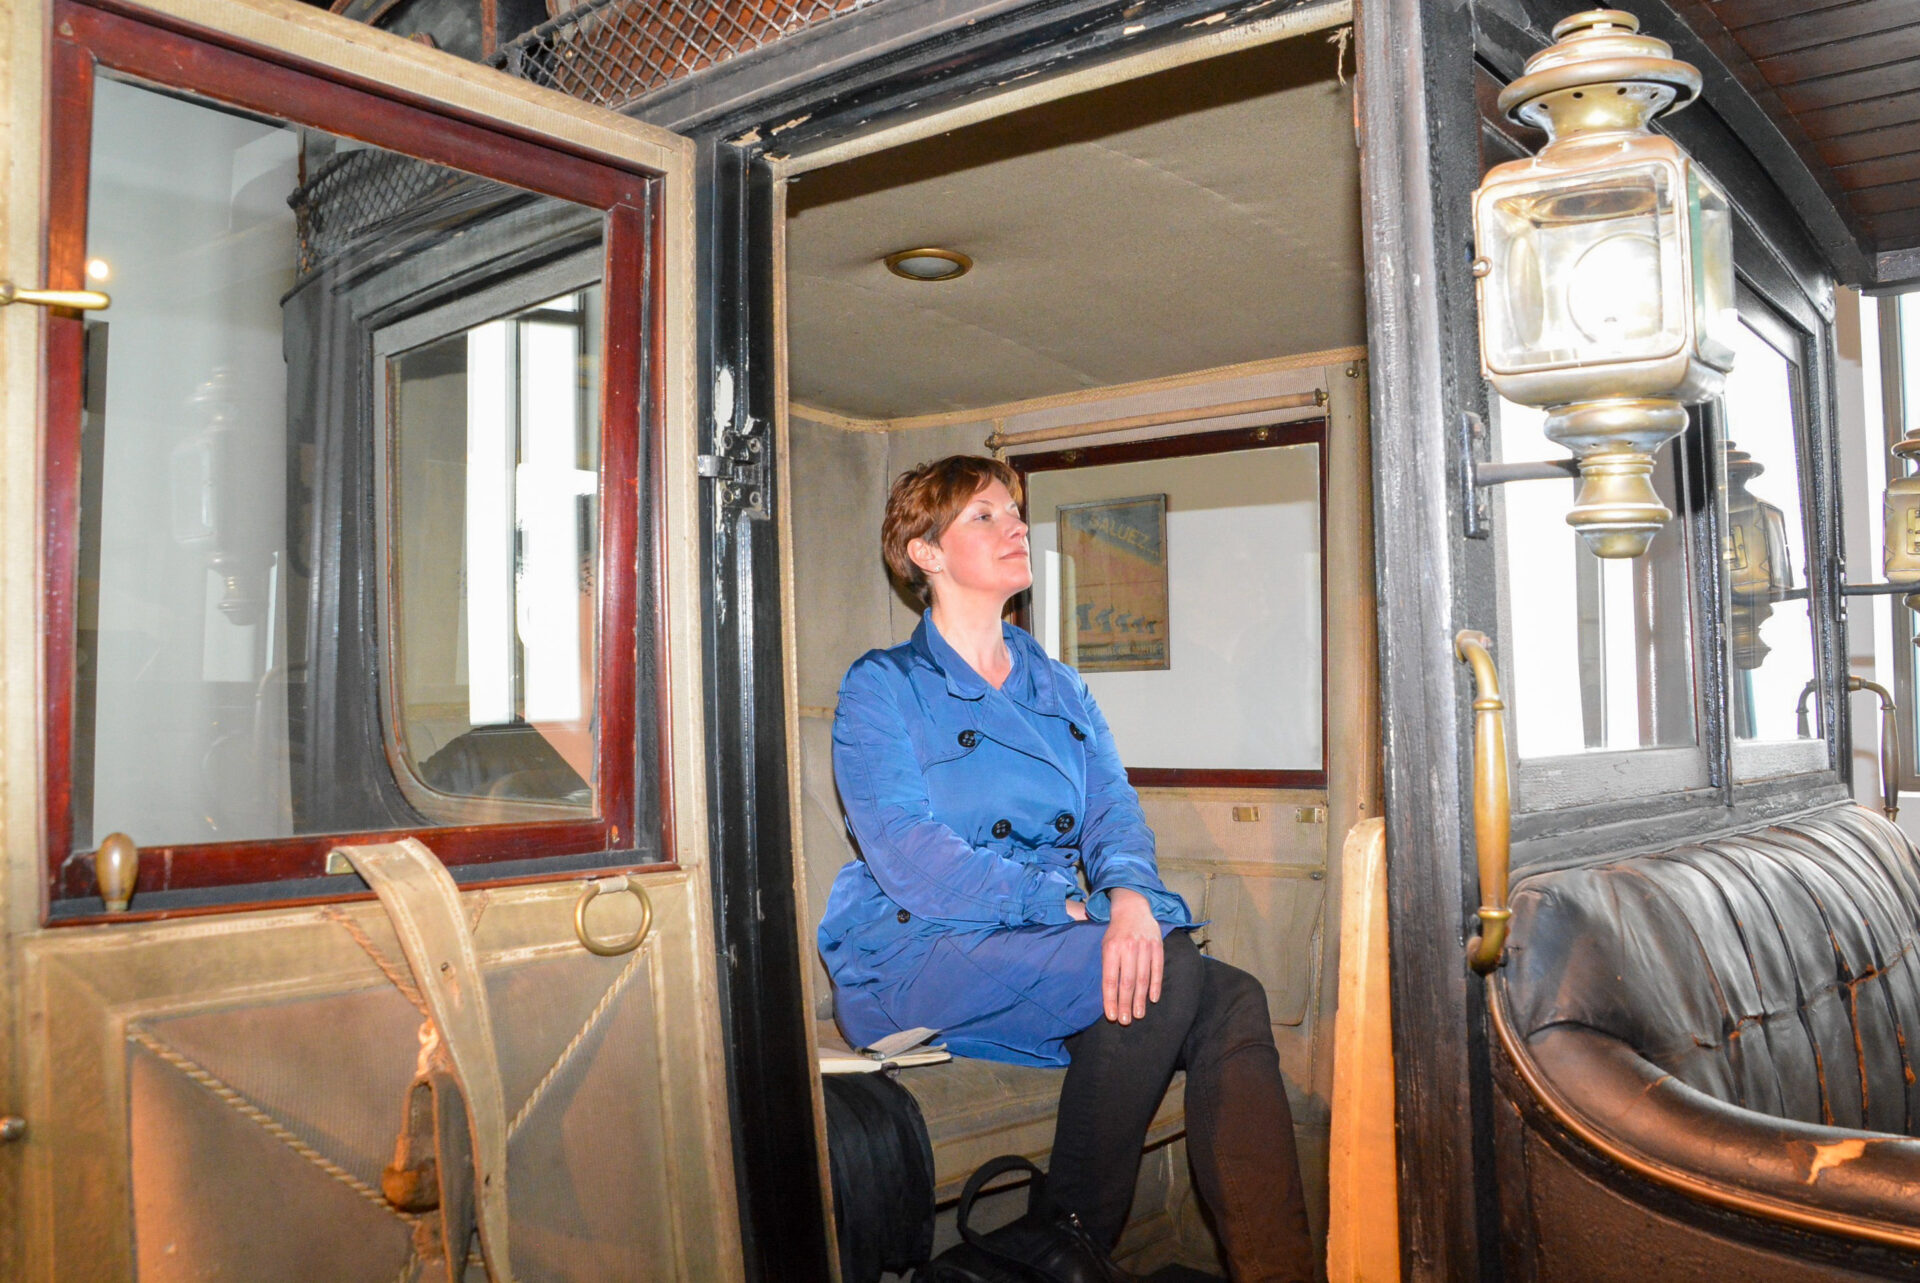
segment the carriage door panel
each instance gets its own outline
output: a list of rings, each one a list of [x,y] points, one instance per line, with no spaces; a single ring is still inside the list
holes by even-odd
[[[692,523],[688,405],[688,153],[679,140],[323,13],[274,18],[243,4],[194,4],[190,28],[179,15],[58,5],[51,14],[45,284],[103,296],[44,313],[43,488],[29,515],[10,497],[9,528],[41,525],[41,842],[7,846],[13,886],[39,886],[40,921],[12,919],[20,1056],[15,1080],[18,1278],[408,1279],[446,1273],[439,1200],[464,1198],[408,1111],[410,1086],[445,1055],[426,977],[340,847],[420,842],[461,886],[445,930],[471,943],[493,1037],[462,1049],[498,1065],[512,1275],[522,1280],[732,1278],[740,1271],[700,811],[697,707],[691,575],[674,532]],[[9,721],[33,717],[33,698],[9,697]]]

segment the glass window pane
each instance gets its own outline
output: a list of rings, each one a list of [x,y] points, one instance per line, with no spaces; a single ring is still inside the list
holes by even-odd
[[[1723,392],[1723,482],[1727,514],[1724,554],[1730,588],[1731,722],[1736,741],[1778,741],[1818,737],[1820,733],[1818,702],[1811,689],[1816,669],[1813,630],[1807,602],[1807,556],[1796,411],[1799,400],[1799,375],[1790,360],[1744,323],[1735,332],[1736,362]]]
[[[1304,444],[1225,453],[1035,472],[1028,477],[1027,504],[1035,578],[1031,611],[1033,630],[1051,654],[1078,667],[1108,719],[1127,767],[1164,769],[1322,770],[1322,716],[1320,448]]]
[[[1635,559],[1602,559],[1591,553],[1565,520],[1578,484],[1571,479],[1509,483],[1499,488],[1497,526],[1509,613],[1511,693],[1517,752],[1522,759],[1556,757],[1584,752],[1693,745],[1697,740],[1689,609],[1691,597],[1684,526],[1678,518],[1656,535],[1647,553]],[[1510,463],[1564,457],[1566,452],[1543,436],[1544,412],[1501,400],[1496,407],[1500,458]],[[1676,477],[1676,445],[1670,442],[1658,455],[1652,481],[1664,504],[1678,515],[1685,511]]]
[[[582,548],[595,547],[597,290],[546,291],[494,310],[493,340],[465,337],[409,355],[394,386],[428,424],[388,460],[396,470],[392,496],[421,522],[395,571],[419,583],[421,600],[388,639],[358,595],[379,580],[367,462],[326,473],[324,459],[373,459],[366,316],[495,291],[511,267],[479,269],[481,246],[506,226],[565,220],[597,238],[600,214],[531,193],[102,71],[95,82],[88,225],[89,272],[111,307],[88,316],[82,429],[72,778],[73,846],[84,851],[115,829],[148,848],[483,819],[483,813],[409,811],[381,740],[379,700],[336,661],[394,644],[418,667],[419,703],[463,699],[476,644],[511,661],[488,670],[514,683],[504,706],[535,731],[514,750],[549,772],[508,787],[579,810],[591,810],[593,585],[582,576]],[[520,346],[517,367],[494,362],[486,392],[517,436],[503,438],[490,475],[502,488],[476,557],[491,589],[510,593],[511,630],[495,613],[483,638],[451,604],[468,591],[466,450],[443,421],[469,395],[468,351],[491,340],[499,348],[508,330]],[[332,794],[312,781],[349,776]]]
[[[412,781],[429,791],[413,798],[425,811],[443,811],[444,796],[548,802],[590,811],[595,761],[596,595],[594,591],[599,453],[597,375],[601,288],[595,285],[418,346],[391,359],[391,447],[395,468],[391,532],[399,739]],[[473,814],[457,808],[446,812],[451,821]]]

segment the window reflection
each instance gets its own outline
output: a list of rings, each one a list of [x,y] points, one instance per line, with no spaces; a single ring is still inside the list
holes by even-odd
[[[394,703],[400,749],[416,784],[414,803],[443,819],[473,816],[463,797],[552,804],[584,813],[593,808],[597,653],[595,572],[599,451],[596,372],[602,293],[596,285],[410,349],[391,359],[391,438],[395,469],[392,527],[393,604],[390,611],[400,677]]]
[[[1499,488],[1501,549],[1512,641],[1509,652],[1517,749],[1521,758],[1545,758],[1596,751],[1692,745],[1696,740],[1686,543],[1682,521],[1676,520],[1656,536],[1647,554],[1633,560],[1596,558],[1565,522],[1578,482],[1569,480],[1510,483]],[[1556,458],[1565,454],[1542,434],[1545,412],[1501,400],[1496,408],[1501,459],[1514,462]],[[1653,480],[1661,499],[1676,515],[1685,512],[1676,484],[1675,446],[1671,443],[1658,455]]]
[[[1818,735],[1818,722],[1806,719],[1803,692],[1815,674],[1813,627],[1807,603],[1806,540],[1801,493],[1796,407],[1798,402],[1797,372],[1789,359],[1744,322],[1735,332],[1736,364],[1728,377],[1722,401],[1722,448],[1727,524],[1723,551],[1730,591],[1731,717],[1734,738],[1747,741],[1779,741]]]
[[[73,842],[81,850],[119,828],[144,845],[286,836],[297,829],[289,766],[289,691],[300,572],[286,545],[287,476],[295,465],[286,425],[288,366],[282,350],[281,299],[295,286],[298,240],[289,195],[297,185],[303,141],[292,128],[100,74],[94,85],[87,246],[113,296],[110,309],[88,315],[85,411],[82,425],[73,776]]]

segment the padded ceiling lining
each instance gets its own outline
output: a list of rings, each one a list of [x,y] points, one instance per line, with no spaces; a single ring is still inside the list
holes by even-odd
[[[1351,85],[1336,80],[1335,48],[1317,34],[1201,62],[1029,109],[800,176],[790,184],[787,254],[791,394],[795,400],[852,417],[883,420],[964,409],[1364,342],[1357,155],[1353,139]],[[925,245],[956,249],[974,257],[975,269],[955,282],[925,283],[895,278],[880,260],[891,251]]]

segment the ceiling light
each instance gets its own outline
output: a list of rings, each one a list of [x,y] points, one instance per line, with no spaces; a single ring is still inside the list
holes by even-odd
[[[971,258],[959,252],[940,248],[915,248],[886,255],[884,261],[889,271],[905,279],[926,282],[936,282],[956,279],[969,271],[973,264]]]

